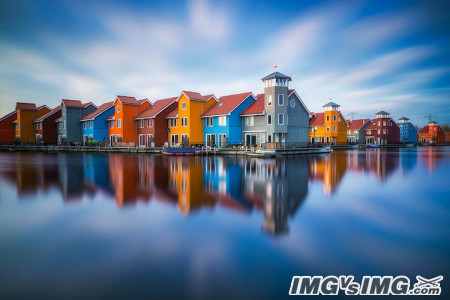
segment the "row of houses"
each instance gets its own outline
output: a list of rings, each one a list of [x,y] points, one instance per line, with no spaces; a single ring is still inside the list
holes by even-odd
[[[323,106],[324,111],[318,113],[310,112],[294,88],[289,90],[290,77],[278,72],[263,77],[264,93],[255,95],[251,92],[247,92],[219,97],[212,94],[204,95],[190,91],[183,91],[177,96],[153,101],[126,96],[117,96],[114,100],[98,106],[91,102],[85,103],[79,100],[63,99],[58,107],[51,109],[45,105],[38,107],[32,103],[17,103],[14,111],[0,119],[0,144],[22,143],[41,144],[95,144],[100,142],[105,144],[147,147],[204,145],[220,147],[227,147],[235,145],[255,145],[267,148],[304,147],[310,144],[366,144],[437,143],[446,142],[445,133],[437,123],[433,121],[419,131],[406,116],[395,122],[386,111],[379,111],[374,119],[346,120],[341,112],[337,103],[329,102]]]

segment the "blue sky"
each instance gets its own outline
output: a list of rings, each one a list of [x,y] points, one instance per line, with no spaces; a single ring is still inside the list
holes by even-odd
[[[320,111],[330,97],[340,105],[345,117],[351,112],[359,113],[354,118],[371,118],[381,109],[389,111],[395,119],[405,115],[421,126],[429,120],[423,117],[431,113],[439,123],[450,123],[450,3],[446,1],[220,1],[203,0],[181,1],[41,1],[0,0],[0,116],[10,112],[17,101],[58,106],[62,98],[92,101],[97,104],[112,100],[119,94],[154,100],[177,95],[184,89],[213,94],[217,96],[248,91],[259,93],[263,91],[261,78],[273,71],[273,66],[277,65],[279,71],[292,77],[291,87],[296,89],[310,111]]]

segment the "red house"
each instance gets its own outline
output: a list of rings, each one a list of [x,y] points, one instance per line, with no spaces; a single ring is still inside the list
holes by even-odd
[[[444,143],[446,140],[446,135],[444,131],[438,124],[438,122],[434,121],[430,121],[429,124],[421,129],[418,134],[418,141],[424,144],[429,144]]]
[[[369,125],[365,128],[365,140],[366,144],[386,145],[387,144],[400,144],[400,129],[398,125],[390,116],[390,114],[384,111],[381,111],[376,114],[376,119],[371,120]]]
[[[9,145],[14,144],[15,136],[15,123],[13,122],[16,122],[17,115],[16,111],[14,111],[0,118],[0,144],[5,145]]]
[[[168,133],[167,129],[168,124],[166,118],[169,113],[179,106],[177,102],[178,97],[169,98],[158,100],[150,107],[138,115],[135,119],[137,123],[138,141],[138,145],[141,147],[151,147],[153,142],[155,147],[162,147],[166,141],[168,143]]]
[[[61,106],[59,106],[42,116],[38,118],[34,121],[35,126],[36,144],[57,144],[57,125],[56,120],[61,117]]]

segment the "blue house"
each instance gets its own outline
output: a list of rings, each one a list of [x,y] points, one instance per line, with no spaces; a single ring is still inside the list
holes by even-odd
[[[83,143],[85,144],[93,140],[101,142],[108,142],[108,124],[106,120],[110,115],[114,113],[114,102],[108,102],[103,104],[95,110],[80,119],[82,131]]]
[[[240,115],[245,109],[255,101],[255,97],[250,91],[245,93],[237,94],[220,97],[218,102],[202,114],[204,133],[204,145],[220,147],[227,147],[230,145],[235,145],[242,144],[242,121]]]
[[[399,123],[398,124],[400,128],[400,143],[414,143],[414,144],[418,142],[418,132],[417,130],[410,121],[411,120],[405,117],[403,117],[399,119]]]

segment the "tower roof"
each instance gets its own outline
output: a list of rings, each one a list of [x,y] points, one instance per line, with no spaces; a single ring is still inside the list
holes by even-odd
[[[330,107],[328,106],[335,107],[340,107],[340,105],[334,102],[330,102],[326,104],[322,107]]]
[[[292,81],[291,77],[288,76],[279,72],[274,72],[266,76],[261,79],[263,81],[270,79],[277,78],[285,78],[289,80],[287,81]]]
[[[376,115],[383,114],[384,115],[385,114],[389,115],[389,113],[385,111],[378,111],[380,112],[376,113]]]

